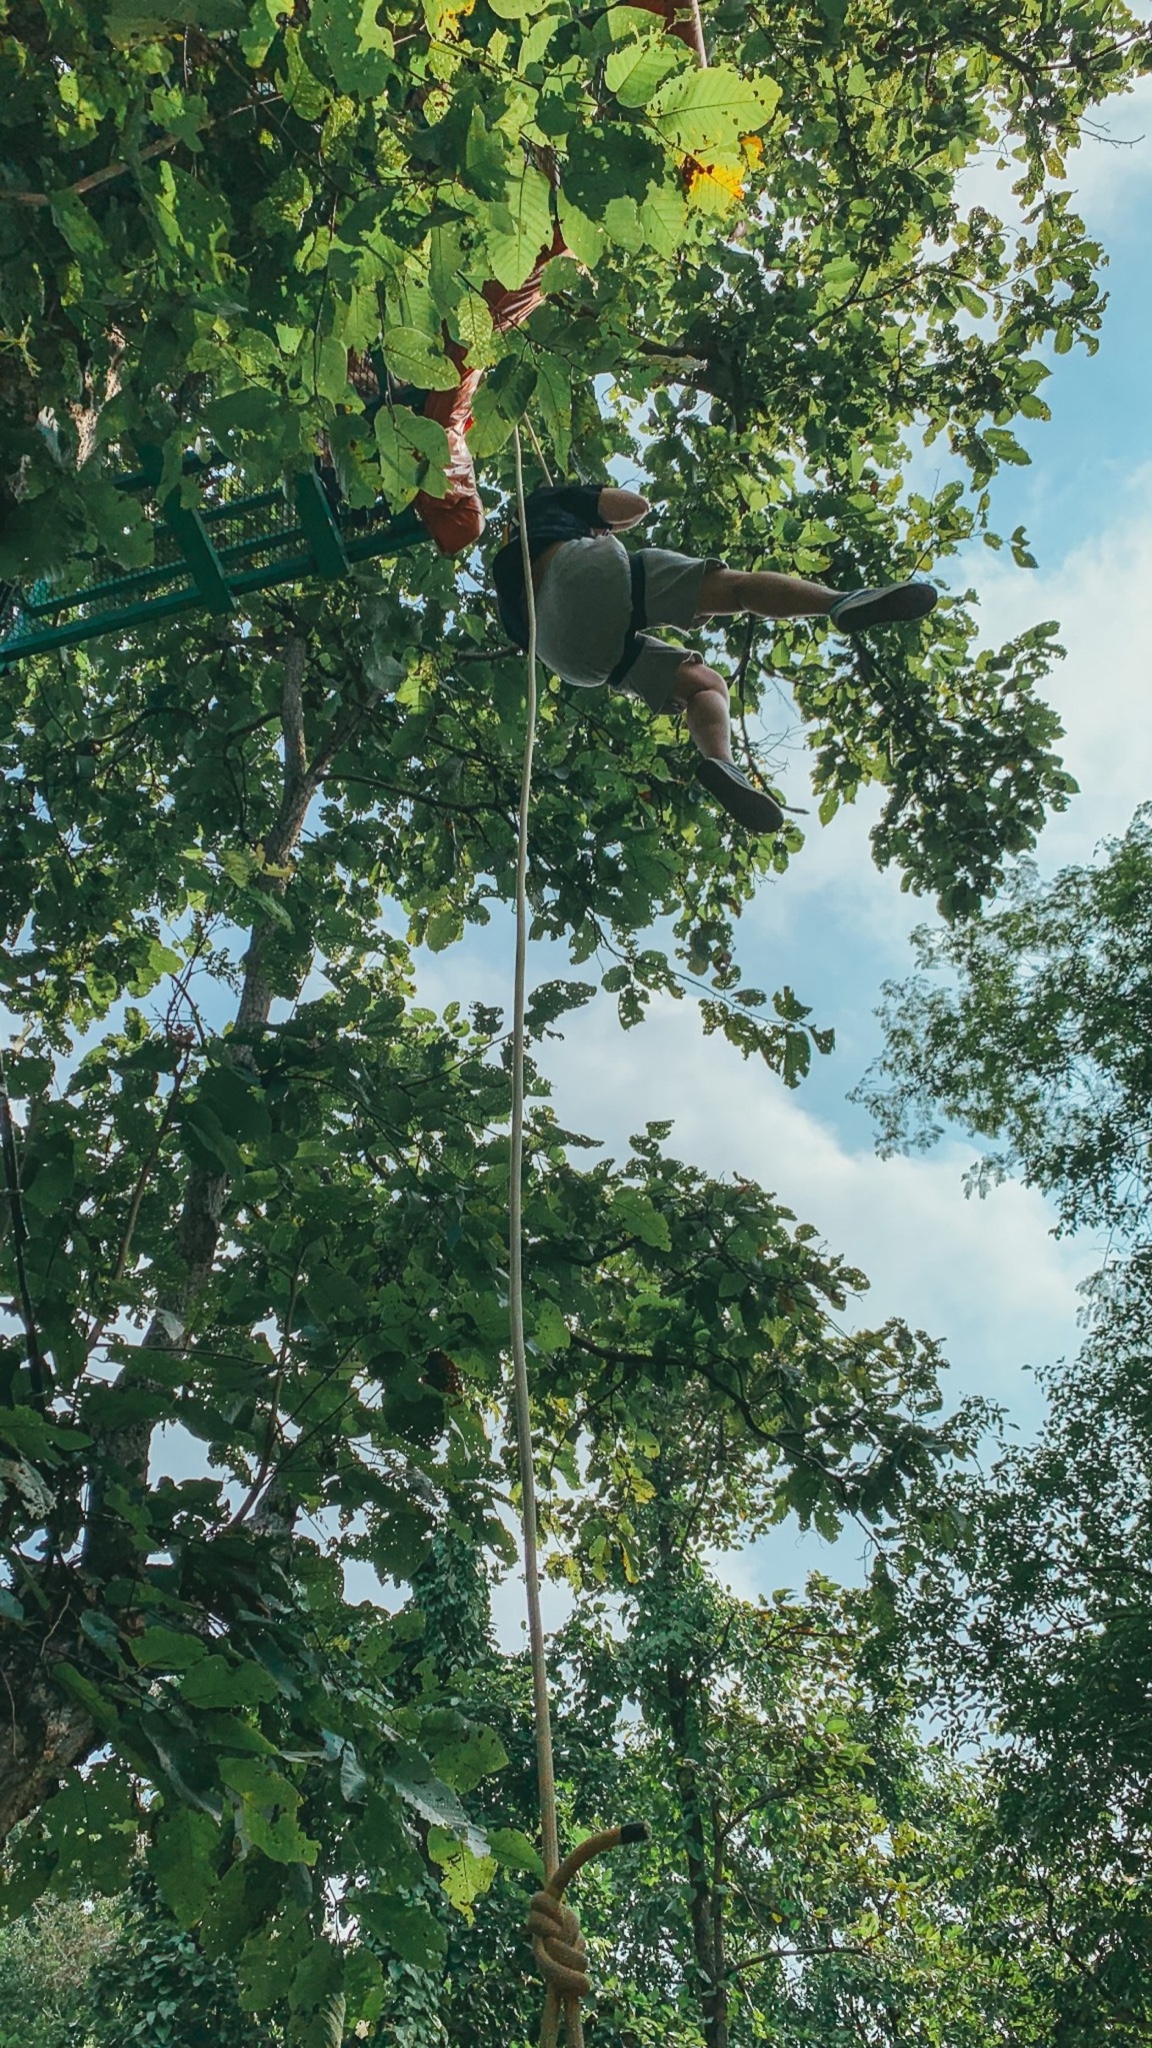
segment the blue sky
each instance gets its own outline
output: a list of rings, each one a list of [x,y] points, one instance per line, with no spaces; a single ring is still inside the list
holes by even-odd
[[[638,1031],[622,1034],[607,998],[583,1012],[545,1058],[560,1121],[601,1138],[616,1155],[647,1118],[672,1117],[670,1149],[717,1175],[744,1174],[760,1180],[872,1279],[859,1321],[898,1315],[942,1340],[949,1360],[948,1401],[976,1391],[1005,1404],[1013,1428],[1030,1433],[1042,1410],[1031,1367],[1076,1351],[1079,1283],[1097,1262],[1093,1243],[1053,1239],[1051,1214],[1041,1198],[1010,1184],[983,1201],[966,1199],[960,1180],[975,1148],[958,1137],[922,1159],[877,1160],[866,1115],[845,1099],[880,1044],[875,1014],[881,983],[909,972],[908,932],[932,913],[871,865],[867,840],[876,807],[865,801],[821,830],[812,817],[809,844],[785,877],[766,885],[745,918],[740,952],[748,981],[773,989],[787,980],[837,1032],[837,1048],[797,1094],[701,1032],[692,1003],[661,1002]],[[1099,353],[1055,358],[1044,392],[1054,417],[1024,434],[1033,466],[1003,473],[993,503],[999,531],[1025,525],[1039,568],[1022,572],[978,544],[955,567],[952,582],[979,587],[986,637],[996,643],[1038,619],[1058,618],[1067,655],[1048,685],[1066,726],[1065,757],[1083,793],[1046,831],[1038,855],[1043,871],[1090,857],[1100,839],[1122,828],[1152,787],[1152,505],[1152,414],[1147,395],[1152,293],[1148,222],[1152,199],[1152,80],[1105,115],[1113,141],[1091,140],[1070,160],[1067,174],[1089,226],[1109,249],[1109,307]],[[860,1542],[853,1532],[833,1548],[786,1528],[723,1567],[734,1585],[749,1593],[798,1582],[814,1566],[851,1578],[860,1570]],[[492,933],[424,966],[421,989],[434,1002],[460,991],[506,1002],[511,974],[511,928]],[[971,197],[1012,219],[1011,181],[983,163],[970,172]],[[804,755],[798,748],[781,771],[792,802],[804,803]],[[509,1641],[518,1635],[516,1584],[500,1603]],[[535,978],[557,970],[540,956]]]

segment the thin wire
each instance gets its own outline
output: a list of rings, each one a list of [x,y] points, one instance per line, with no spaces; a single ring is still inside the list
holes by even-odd
[[[521,1492],[522,1544],[533,1686],[536,1755],[545,1877],[549,1880],[559,1867],[559,1845],[545,1644],[541,1613],[535,1478],[523,1306],[523,1172],[526,963],[528,928],[527,873],[528,837],[537,710],[537,626],[525,506],[521,440],[518,426],[514,431],[516,492],[528,623],[527,674],[527,722],[519,809],[516,878],[516,929],[509,1204],[509,1303],[515,1418]]]

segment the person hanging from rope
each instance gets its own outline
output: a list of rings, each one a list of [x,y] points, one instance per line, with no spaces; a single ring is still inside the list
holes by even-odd
[[[696,771],[703,784],[738,822],[753,832],[772,833],[781,828],[785,815],[774,797],[752,785],[732,760],[728,685],[697,650],[656,637],[651,627],[691,629],[714,617],[749,613],[770,618],[825,617],[842,633],[926,616],[938,599],[933,585],[917,581],[840,593],[819,583],[770,571],[735,571],[717,559],[693,557],[662,548],[626,549],[617,534],[641,523],[652,508],[640,494],[606,483],[539,487],[524,501],[540,658],[563,680],[577,687],[621,687],[642,699],[651,712],[682,711],[700,756]],[[509,638],[520,648],[528,644],[528,625],[522,550],[518,525],[491,563],[500,621]]]

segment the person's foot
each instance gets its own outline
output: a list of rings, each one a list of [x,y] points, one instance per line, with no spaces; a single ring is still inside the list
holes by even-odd
[[[704,756],[697,761],[696,771],[698,778],[708,790],[737,821],[751,831],[775,834],[784,823],[784,813],[776,800],[765,792],[756,789],[733,763],[716,758]]]
[[[909,581],[890,586],[857,590],[839,597],[830,608],[828,618],[842,632],[853,632],[888,623],[917,621],[930,613],[937,603],[938,592],[931,584]]]

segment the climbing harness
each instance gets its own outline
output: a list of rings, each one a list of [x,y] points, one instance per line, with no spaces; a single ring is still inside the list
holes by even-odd
[[[536,1758],[546,1885],[531,1901],[528,1927],[536,1960],[547,1987],[540,2048],[554,2048],[562,2012],[568,2048],[584,2048],[580,2001],[589,1992],[585,1946],[574,1910],[563,1902],[566,1885],[588,1859],[620,1844],[648,1840],[646,1824],[631,1823],[594,1834],[560,1861],[547,1665],[540,1601],[535,1478],[523,1306],[523,1171],[526,969],[528,930],[527,870],[529,822],[537,715],[537,624],[525,502],[520,427],[514,430],[515,480],[528,623],[526,732],[519,805],[515,897],[516,928],[509,1197],[509,1303],[515,1423],[521,1494],[522,1545],[533,1691]]]

